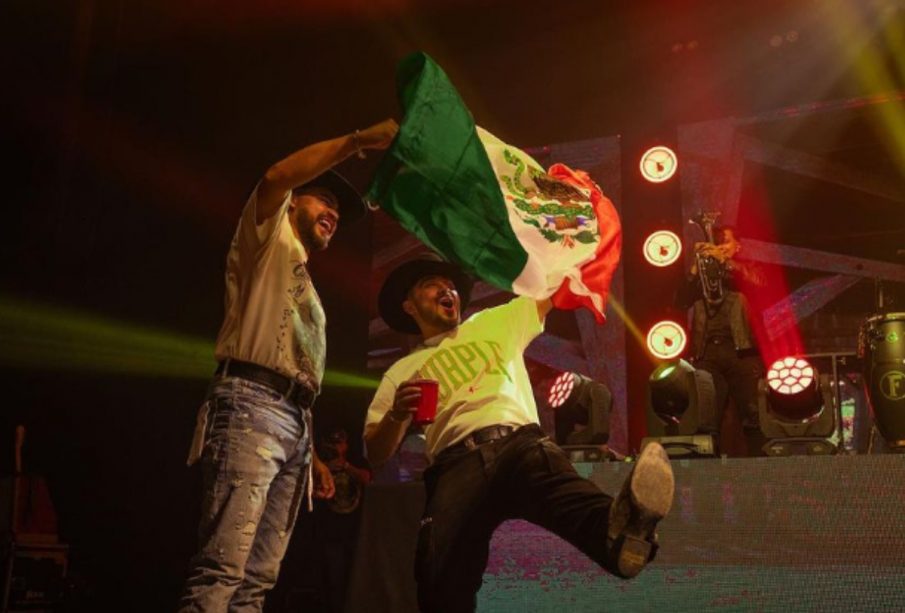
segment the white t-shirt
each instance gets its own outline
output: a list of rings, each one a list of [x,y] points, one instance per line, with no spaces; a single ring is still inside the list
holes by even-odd
[[[308,256],[304,247],[295,235],[288,214],[292,195],[288,192],[278,212],[259,225],[255,221],[257,187],[246,203],[227,257],[226,278],[225,318],[217,339],[215,355],[219,361],[229,358],[250,362],[275,370],[318,391],[323,376],[326,345],[325,329],[326,321],[323,309],[306,267]]]
[[[544,330],[533,299],[521,297],[500,306],[478,312],[450,332],[426,340],[424,344],[391,366],[384,375],[367,413],[366,425],[379,423],[392,406],[397,386],[410,378],[434,379],[440,383],[436,421],[425,429],[427,453],[430,460],[447,447],[461,441],[471,432],[493,425],[510,425],[516,427],[539,422],[531,385],[524,362],[523,353],[528,344]]]

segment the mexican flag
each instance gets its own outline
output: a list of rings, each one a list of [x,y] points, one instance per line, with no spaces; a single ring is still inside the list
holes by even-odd
[[[621,227],[615,208],[586,173],[557,163],[545,171],[530,155],[500,140],[474,123],[473,117],[440,67],[428,55],[418,52],[402,60],[397,68],[398,93],[405,113],[398,136],[383,159],[366,197],[442,256],[498,288],[539,299],[551,297],[558,308],[574,309],[583,306],[591,309],[599,323],[603,321],[609,286],[621,252]]]

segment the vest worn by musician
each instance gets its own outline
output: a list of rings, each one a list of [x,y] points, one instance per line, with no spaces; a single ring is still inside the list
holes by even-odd
[[[744,295],[736,291],[725,291],[723,301],[720,307],[728,312],[729,327],[734,345],[737,351],[752,349],[757,346],[751,330],[748,318],[748,303]],[[708,313],[706,302],[702,298],[695,301],[693,305],[692,324],[692,354],[696,360],[703,357],[706,341]]]

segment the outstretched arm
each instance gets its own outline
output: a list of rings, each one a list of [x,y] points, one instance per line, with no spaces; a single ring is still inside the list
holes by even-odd
[[[257,191],[256,223],[260,224],[277,212],[285,198],[286,192],[313,179],[359,150],[370,149],[387,149],[398,131],[398,126],[395,120],[387,119],[364,130],[310,145],[299,150],[271,166],[260,181]]]

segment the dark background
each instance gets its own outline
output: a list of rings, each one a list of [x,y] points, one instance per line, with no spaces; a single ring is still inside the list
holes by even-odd
[[[3,93],[0,100],[5,195],[0,280],[2,295],[213,341],[221,322],[224,258],[241,207],[263,169],[298,147],[397,115],[393,74],[395,63],[410,51],[426,50],[446,69],[481,124],[506,141],[525,147],[616,134],[635,142],[673,133],[679,124],[732,115],[743,116],[795,104],[902,90],[902,68],[885,32],[901,32],[902,10],[894,1],[799,0],[784,2],[518,2],[347,0],[330,2],[102,0],[78,2],[10,0],[0,9]],[[14,423],[27,424],[26,469],[47,475],[85,610],[168,610],[173,605],[194,540],[199,476],[183,466],[197,408],[207,381],[22,367],[4,354],[0,461],[9,471]],[[371,233],[367,222],[341,231],[330,250],[313,258],[311,270],[328,314],[329,367],[344,372],[365,372]],[[355,439],[370,392],[330,387],[318,402],[318,420],[347,424]],[[363,189],[377,161],[373,155],[364,161],[348,160],[340,169]],[[882,123],[864,122],[877,152],[892,136]],[[892,81],[864,78],[864,58],[874,58]],[[644,222],[633,222],[626,207],[626,230],[641,231]]]

